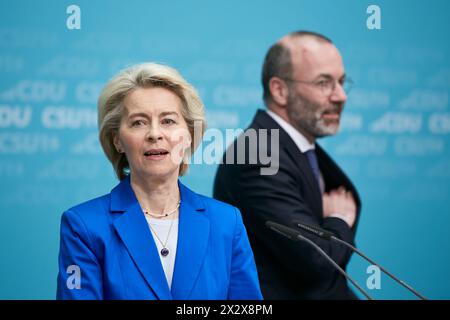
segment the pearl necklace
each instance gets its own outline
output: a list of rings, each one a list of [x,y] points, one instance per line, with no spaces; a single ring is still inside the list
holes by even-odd
[[[177,204],[176,208],[169,212],[158,214],[152,213],[148,211],[144,210],[143,211],[145,214],[151,216],[155,218],[160,218],[167,217],[171,215],[176,212],[180,205],[181,201],[180,200]]]

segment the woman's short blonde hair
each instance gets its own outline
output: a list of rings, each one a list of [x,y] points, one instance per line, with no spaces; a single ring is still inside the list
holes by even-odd
[[[118,134],[124,109],[123,101],[128,94],[134,90],[140,88],[162,87],[171,91],[177,95],[182,102],[182,108],[181,112],[187,124],[191,137],[191,144],[188,156],[192,156],[202,139],[206,126],[206,122],[204,112],[204,106],[196,90],[174,69],[165,65],[153,63],[144,63],[132,66],[122,71],[111,79],[103,89],[98,100],[98,113],[99,139],[104,152],[109,160],[112,164],[117,177],[121,180],[127,176],[129,169],[128,161],[124,153],[119,153],[114,144],[114,137]],[[185,174],[189,166],[184,159],[180,166],[179,176]]]

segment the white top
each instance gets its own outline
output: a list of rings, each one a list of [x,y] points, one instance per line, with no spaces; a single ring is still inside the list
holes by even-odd
[[[177,247],[178,233],[178,229],[179,219],[171,219],[163,220],[150,217],[148,215],[144,215],[149,225],[150,231],[153,237],[155,243],[158,250],[158,254],[160,258],[161,262],[166,278],[169,288],[171,288],[176,254]],[[155,231],[161,241],[166,244],[166,248],[169,250],[169,254],[166,256],[162,256],[160,252],[163,248],[163,246],[155,235]],[[169,233],[170,228],[170,235]]]

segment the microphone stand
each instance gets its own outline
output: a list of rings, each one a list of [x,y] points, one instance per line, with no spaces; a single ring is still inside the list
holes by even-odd
[[[300,240],[304,241],[308,243],[312,246],[324,257],[349,281],[369,300],[373,300],[373,298],[359,285],[332,259],[315,243],[309,239],[305,237],[298,231],[292,228],[287,227],[283,225],[269,221],[267,221],[266,226],[272,230],[292,240]]]
[[[349,248],[354,252],[355,252],[360,256],[365,259],[373,265],[377,266],[381,270],[390,277],[398,283],[407,289],[415,295],[422,300],[428,300],[418,292],[405,282],[399,279],[384,268],[380,265],[368,257],[354,246],[336,237],[333,233],[315,226],[307,225],[299,221],[294,221],[295,225],[300,228],[327,240],[331,240],[339,243]]]

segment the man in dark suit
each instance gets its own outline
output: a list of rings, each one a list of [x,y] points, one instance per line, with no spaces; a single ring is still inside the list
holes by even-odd
[[[346,91],[348,83],[339,51],[327,37],[313,32],[299,31],[285,36],[271,47],[266,56],[262,72],[262,80],[266,110],[258,110],[249,128],[229,147],[217,172],[214,187],[214,197],[238,207],[242,212],[256,260],[263,295],[267,299],[356,299],[355,295],[348,286],[345,278],[311,246],[304,242],[293,242],[267,228],[264,223],[269,220],[292,227],[295,220],[328,229],[347,242],[354,243],[355,233],[361,205],[357,191],[345,174],[315,140],[318,138],[336,134],[339,128],[341,114],[347,98]],[[318,245],[337,263],[345,269],[352,253],[342,245],[324,240],[312,235],[307,236]],[[268,167],[267,156],[262,162],[262,155],[270,156],[272,169]]]

